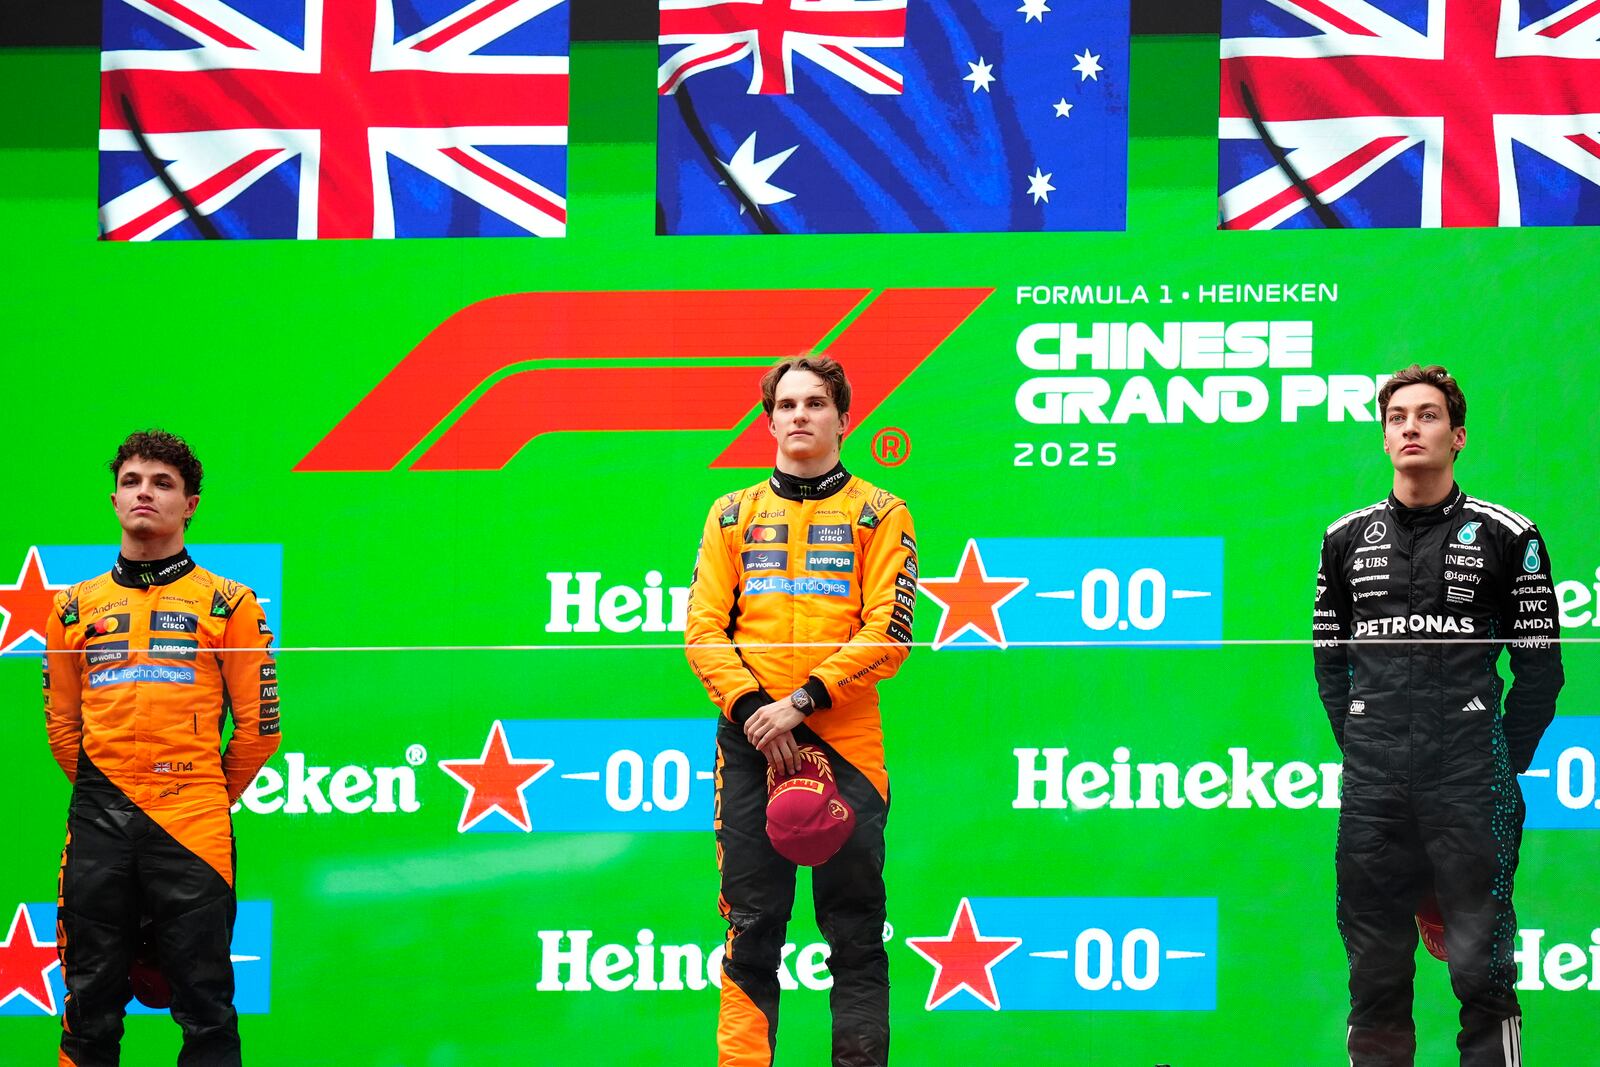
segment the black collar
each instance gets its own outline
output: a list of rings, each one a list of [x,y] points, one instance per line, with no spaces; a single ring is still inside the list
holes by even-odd
[[[115,584],[129,588],[142,589],[157,585],[168,585],[190,572],[197,566],[185,548],[178,553],[165,559],[149,561],[143,560],[130,560],[119,553],[113,572]]]
[[[842,489],[851,477],[842,465],[837,463],[832,470],[815,478],[802,478],[774,469],[769,482],[775,493],[785,499],[799,501],[825,498]]]
[[[1456,484],[1452,483],[1451,490],[1443,500],[1434,504],[1416,508],[1409,508],[1402,504],[1391,491],[1388,501],[1388,506],[1396,521],[1405,527],[1414,527],[1434,525],[1458,517],[1465,496]]]

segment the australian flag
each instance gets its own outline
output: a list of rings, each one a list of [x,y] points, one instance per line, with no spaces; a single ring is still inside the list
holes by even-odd
[[[1127,0],[747,0],[661,0],[658,166],[658,229],[671,234],[970,232],[1121,229],[1125,228],[1129,12]]]
[[[568,108],[568,11],[562,0],[104,0],[101,68],[99,225],[105,239],[559,236],[565,233]]]
[[[1593,0],[1223,0],[1219,191],[1220,227],[1241,229],[1332,226],[1395,227],[1567,225],[1600,223],[1600,4]]]

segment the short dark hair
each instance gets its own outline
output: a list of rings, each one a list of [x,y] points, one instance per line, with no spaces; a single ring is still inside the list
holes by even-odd
[[[1392,375],[1379,390],[1378,401],[1380,420],[1385,420],[1389,402],[1395,392],[1409,385],[1422,384],[1432,385],[1441,391],[1444,395],[1451,428],[1465,426],[1467,410],[1466,398],[1458,383],[1444,366],[1412,364]]]
[[[188,444],[179,436],[164,430],[154,428],[132,433],[123,441],[109,465],[115,484],[123,464],[135,457],[168,464],[178,471],[183,480],[185,496],[200,495],[203,476],[202,465]]]
[[[822,379],[841,416],[849,411],[851,395],[851,387],[841,364],[830,357],[819,355],[802,355],[784,359],[765,373],[761,380],[762,404],[767,417],[771,416],[775,406],[778,383],[791,370],[803,370],[812,372]]]

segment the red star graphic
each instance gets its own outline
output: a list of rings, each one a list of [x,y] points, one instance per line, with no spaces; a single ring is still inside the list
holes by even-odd
[[[45,641],[43,629],[49,612],[53,609],[55,592],[67,586],[50,584],[43,569],[37,546],[31,546],[27,554],[16,583],[12,585],[0,585],[0,612],[6,616],[0,624],[0,651],[8,651],[32,635]]]
[[[919,584],[922,592],[941,605],[943,611],[933,646],[935,651],[971,629],[1003,649],[1007,644],[998,609],[1029,583],[1027,578],[989,578],[974,539],[968,540],[957,575],[949,578],[923,578]]]
[[[992,973],[994,966],[1023,943],[1021,938],[981,936],[978,932],[968,898],[962,898],[947,935],[943,937],[907,938],[905,943],[934,966],[935,972],[925,1008],[932,1011],[962,989],[966,989],[992,1010],[1001,1010]]]
[[[47,975],[60,964],[55,939],[42,943],[37,940],[31,918],[24,904],[19,904],[6,939],[0,946],[0,1006],[9,1003],[14,996],[21,995],[51,1016],[57,1013],[54,993]]]
[[[481,756],[477,759],[441,760],[438,766],[467,788],[467,795],[457,832],[465,832],[493,811],[499,811],[525,832],[531,832],[531,822],[523,790],[553,766],[553,760],[511,758],[501,721],[496,720],[491,727]]]

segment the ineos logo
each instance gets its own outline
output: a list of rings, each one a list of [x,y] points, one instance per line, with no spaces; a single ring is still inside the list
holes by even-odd
[[[1376,544],[1380,542],[1386,537],[1387,531],[1386,524],[1380,520],[1376,520],[1367,527],[1364,533],[1364,539],[1367,544]]]

